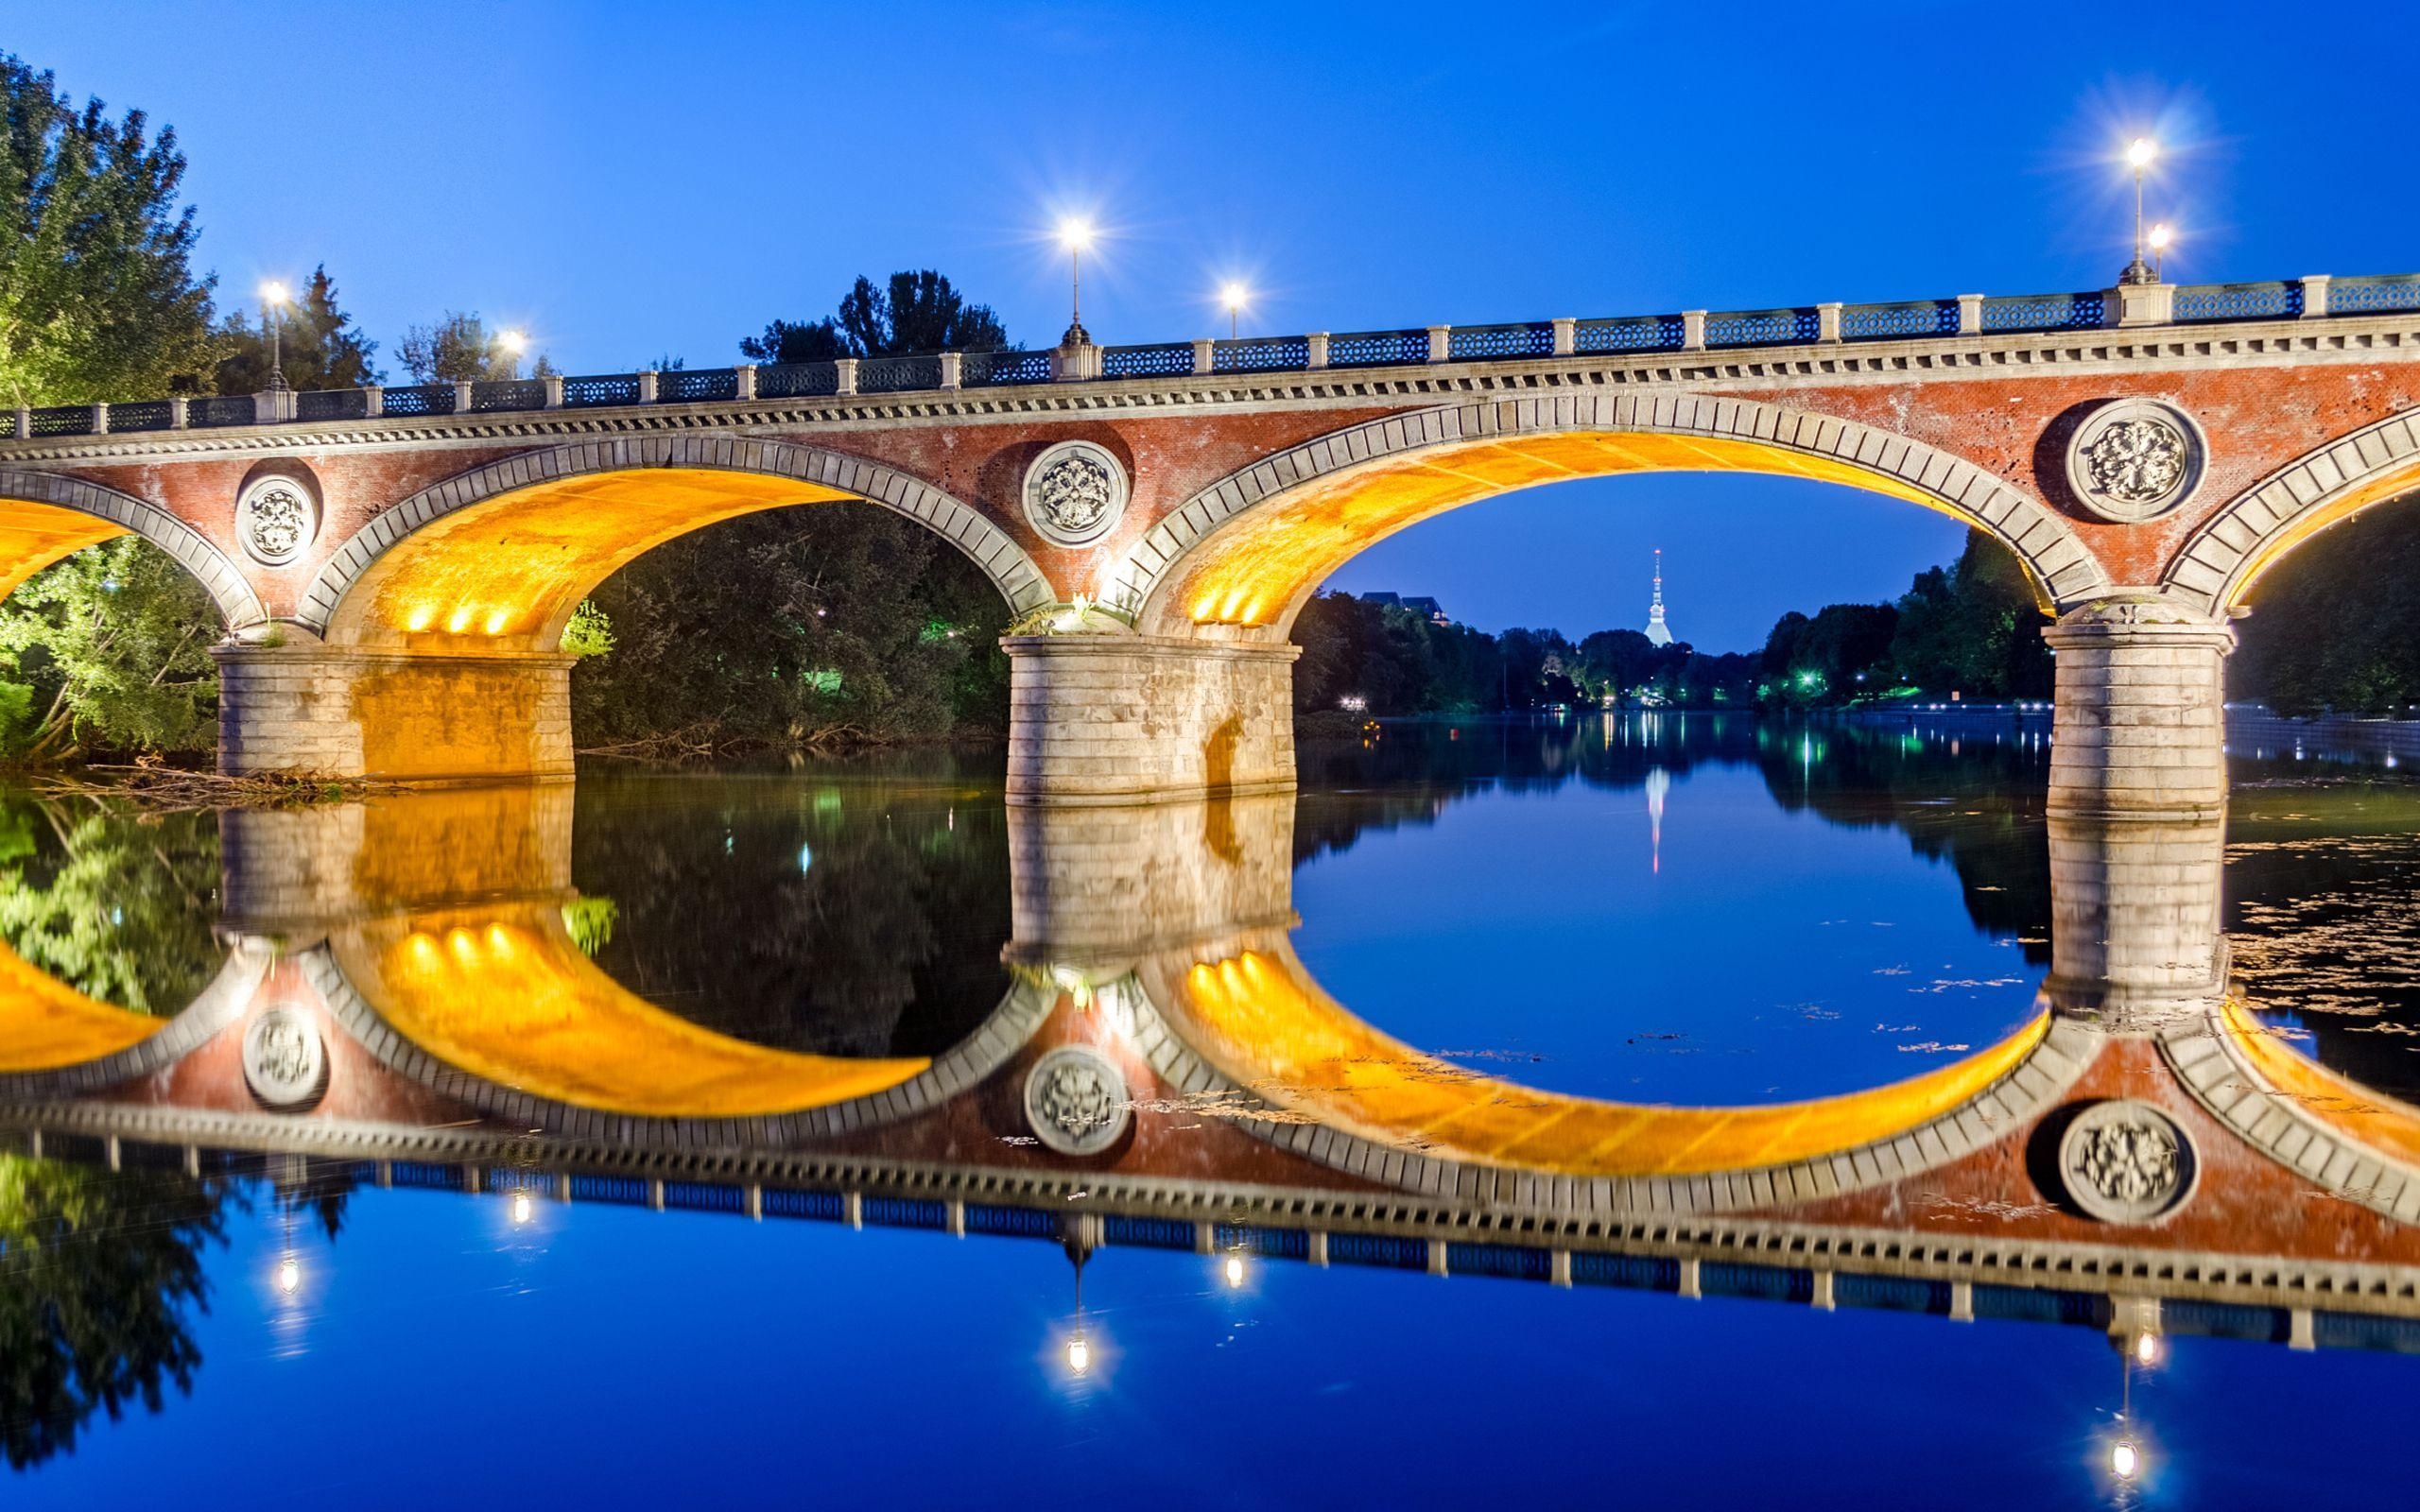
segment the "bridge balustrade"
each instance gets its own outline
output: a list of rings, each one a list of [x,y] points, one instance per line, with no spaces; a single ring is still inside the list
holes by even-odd
[[[1958,301],[1951,300],[1925,300],[1919,301],[1843,305],[1841,314],[1841,335],[1843,340],[1868,340],[1960,334],[1960,311]]]
[[[186,402],[186,422],[190,428],[202,428],[249,425],[256,422],[256,406],[251,395],[199,397]]]
[[[1329,368],[1347,368],[1416,364],[1429,361],[1429,337],[1426,329],[1339,334],[1329,338],[1327,356]]]
[[[1813,342],[1819,338],[1819,312],[1807,307],[1760,311],[1711,313],[1705,319],[1705,346],[1715,348]]]
[[[942,364],[938,354],[857,359],[856,392],[866,394],[931,389],[939,387],[942,381]]]
[[[35,437],[77,436],[93,434],[95,428],[95,410],[92,404],[38,407],[30,411],[29,434]]]
[[[527,380],[482,381],[472,384],[470,410],[480,413],[541,408],[546,405],[548,385],[543,380]]]
[[[1582,355],[1679,350],[1685,341],[1685,324],[1679,315],[1585,320],[1577,321],[1574,351]]]
[[[967,387],[1043,383],[1051,380],[1050,353],[1046,352],[996,351],[965,353],[961,360],[960,385]],[[1146,350],[1142,349],[1108,349],[1112,352]]]
[[[444,416],[454,413],[458,396],[457,388],[451,382],[386,388],[383,392],[383,414],[391,417]]]
[[[108,406],[108,426],[112,433],[163,430],[172,428],[175,422],[175,402],[169,399],[112,404]]]
[[[303,391],[297,395],[297,420],[306,421],[321,421],[364,419],[370,415],[369,401],[371,391],[366,389]]]
[[[2304,310],[2304,291],[2300,281],[2273,282],[2178,286],[2173,296],[2172,318],[2177,324],[2300,317]]]
[[[2100,292],[1985,298],[1982,306],[1982,330],[1986,333],[2047,332],[2099,327],[2105,322],[2106,294]]]
[[[1553,355],[1555,332],[1553,321],[1451,327],[1448,335],[1448,353],[1450,360],[1483,360]]]
[[[562,387],[562,403],[565,407],[595,407],[630,405],[641,403],[642,384],[637,373],[565,378]]]
[[[1102,374],[1110,378],[1188,375],[1193,371],[1194,358],[1192,342],[1184,342],[1104,348],[1102,354]]]
[[[769,399],[831,396],[838,392],[838,364],[830,362],[763,365],[757,369],[756,392],[759,399]],[[971,353],[967,359],[969,369],[975,366],[976,355]],[[977,381],[970,377],[964,381],[971,383]]]
[[[2420,309],[2420,274],[2340,278],[2328,284],[2327,315],[2372,314]]]
[[[1303,369],[1308,365],[1308,338],[1304,336],[1229,339],[1213,343],[1213,372],[1227,372]]]

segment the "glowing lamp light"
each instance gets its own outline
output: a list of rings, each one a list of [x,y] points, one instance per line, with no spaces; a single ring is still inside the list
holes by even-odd
[[[533,1215],[534,1206],[529,1194],[526,1192],[515,1192],[511,1199],[510,1208],[511,1221],[517,1226],[527,1225]]]
[[[2146,1366],[2155,1365],[2160,1358],[2161,1345],[2157,1334],[2146,1332],[2137,1336],[2133,1350],[2135,1362]]]
[[[1070,216],[1059,221],[1056,233],[1062,245],[1071,252],[1080,252],[1090,249],[1096,233],[1093,225],[1087,218]]]
[[[291,1253],[282,1258],[275,1272],[275,1284],[282,1295],[291,1297],[298,1294],[302,1283],[302,1271],[298,1258]]]
[[[2140,1455],[2136,1446],[2130,1439],[2120,1439],[2112,1447],[2109,1465],[2114,1475],[2120,1480],[2131,1480],[2136,1474],[2140,1465]]]
[[[1220,295],[1221,304],[1232,312],[1240,311],[1249,301],[1249,292],[1245,285],[1239,283],[1228,283],[1221,287]]]
[[[1225,1260],[1223,1265],[1223,1274],[1226,1285],[1231,1289],[1239,1289],[1243,1286],[1246,1276],[1245,1264],[1241,1256],[1230,1254]]]
[[[2139,171],[2147,167],[2158,156],[2156,143],[2147,137],[2134,139],[2127,149],[2126,160],[2130,167]]]
[[[1080,1377],[1086,1372],[1090,1365],[1091,1355],[1088,1342],[1079,1333],[1069,1338],[1065,1348],[1066,1364],[1072,1373]]]
[[[2171,243],[2173,238],[2171,229],[2164,224],[2153,226],[2149,234],[2149,243],[2155,251],[2164,251]]]
[[[525,352],[528,344],[527,335],[519,331],[507,329],[498,333],[494,340],[499,349],[510,355],[517,357]]]
[[[283,306],[290,302],[291,295],[289,286],[282,281],[268,280],[261,284],[258,291],[260,299],[266,303],[272,306]]]

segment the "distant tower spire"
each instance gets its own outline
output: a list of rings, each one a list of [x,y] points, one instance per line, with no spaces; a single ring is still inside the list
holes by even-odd
[[[1674,638],[1666,622],[1666,612],[1662,590],[1661,553],[1659,547],[1654,554],[1653,589],[1650,617],[1645,633],[1651,644],[1660,647],[1673,644]]]

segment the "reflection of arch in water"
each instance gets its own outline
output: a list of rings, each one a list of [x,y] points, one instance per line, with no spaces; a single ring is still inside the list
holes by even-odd
[[[189,1005],[172,1017],[159,1018],[100,1002],[46,974],[0,942],[0,1095],[33,1098],[78,1094],[149,1074],[171,1065],[232,1023],[242,1014],[273,962],[272,951],[247,940],[232,949],[218,974]]]
[[[2420,1223],[2420,1109],[2370,1090],[2288,1049],[2239,1004],[2228,999],[2205,1017],[2162,1035],[2161,1047],[2176,1074],[2206,1110],[2255,1147],[2339,1196],[2406,1223]]]
[[[389,1068],[484,1112],[572,1136],[775,1141],[872,1128],[934,1107],[989,1074],[1029,1038],[1051,1005],[1049,990],[1019,985],[967,1039],[942,1057],[853,1059],[770,1049],[704,1029],[628,992],[574,944],[556,903],[545,902],[426,911],[337,930],[302,963],[340,1023]]]
[[[1168,1082],[1190,1089],[1223,1086],[1220,1111],[1299,1155],[1385,1183],[1499,1202],[1598,1205],[1613,1210],[1704,1211],[1805,1200],[1890,1180],[1945,1163],[1989,1143],[2009,1126],[2044,1109],[2082,1074],[2098,1035],[2090,1028],[2043,1013],[1985,1052],[1902,1083],[1844,1096],[1764,1108],[1699,1108],[1621,1104],[1524,1088],[1427,1057],[1378,1032],[1319,990],[1282,937],[1268,936],[1217,956],[1148,968],[1142,994],[1159,1010],[1137,1013],[1137,1042]]]

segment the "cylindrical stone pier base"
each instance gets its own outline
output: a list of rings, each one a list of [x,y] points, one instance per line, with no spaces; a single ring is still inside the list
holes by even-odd
[[[2208,1010],[2224,993],[2228,959],[2221,930],[2224,819],[2213,817],[2110,820],[2052,817],[2048,824],[2052,908],[2052,959],[2042,995],[2056,1012],[2095,1021],[2113,1030],[2146,1028]]]
[[[316,644],[275,645],[231,644],[212,648],[220,675],[220,771],[234,775],[285,774],[415,782],[447,782],[570,777],[573,771],[569,706],[570,656],[514,653],[473,656],[361,650]]]
[[[2149,598],[2103,601],[2071,611],[2043,632],[2056,654],[2055,720],[2048,807],[2053,816],[2111,818],[2209,816],[2223,812],[2227,782],[2223,747],[2223,659],[2236,643],[2233,630],[2223,622]]]
[[[1080,635],[1006,637],[1001,644],[1011,659],[1011,705],[1007,796],[1012,803],[1121,803],[1284,789],[1295,785],[1290,670],[1300,648],[1143,637]]]

